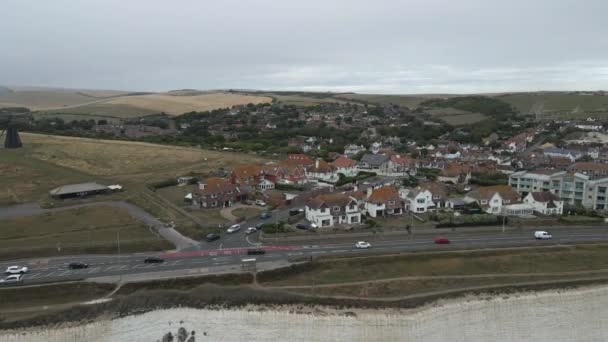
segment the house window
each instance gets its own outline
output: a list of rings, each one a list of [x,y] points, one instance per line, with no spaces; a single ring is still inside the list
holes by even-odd
[[[425,200],[423,197],[422,199],[418,199],[417,202],[417,203],[422,204],[426,203],[425,202]]]
[[[213,201],[215,202],[211,202],[211,206],[214,207],[217,205],[217,202]]]
[[[390,205],[394,205],[395,203],[396,202],[392,200],[387,203]]]
[[[320,211],[320,213],[324,214],[325,212],[326,214],[326,208],[321,208]]]
[[[351,219],[351,221],[349,222],[354,223],[358,223],[359,221],[359,217],[357,216],[352,216]]]
[[[334,206],[333,209],[334,212],[340,211],[340,207],[336,206]]]
[[[232,194],[232,190],[230,190],[226,193],[231,194]]]
[[[354,203],[352,203],[349,205],[349,209],[351,210],[354,210],[356,206]]]
[[[487,200],[481,200],[481,204],[487,204]]]

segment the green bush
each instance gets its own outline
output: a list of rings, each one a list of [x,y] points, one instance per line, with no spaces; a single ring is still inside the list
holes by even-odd
[[[150,189],[154,191],[158,189],[168,187],[175,186],[179,185],[176,178],[171,178],[161,181],[147,184],[147,185]]]

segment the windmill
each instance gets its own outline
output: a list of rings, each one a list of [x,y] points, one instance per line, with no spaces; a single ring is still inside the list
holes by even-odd
[[[12,115],[11,115],[3,117],[5,118],[0,117],[0,130],[2,130],[0,133],[0,139],[5,136],[4,145],[5,148],[22,148],[22,143],[18,132],[17,123],[14,119]]]

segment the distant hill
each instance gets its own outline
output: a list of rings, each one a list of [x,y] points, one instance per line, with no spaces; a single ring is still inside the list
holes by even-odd
[[[508,103],[518,109],[518,111],[524,114],[536,115],[539,119],[543,119],[562,118],[560,119],[593,117],[600,118],[608,118],[608,93],[604,92],[532,92],[530,93],[517,93],[500,95],[496,97],[503,101]]]

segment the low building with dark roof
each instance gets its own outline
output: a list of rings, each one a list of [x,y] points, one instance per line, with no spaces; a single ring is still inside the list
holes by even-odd
[[[106,193],[110,191],[110,190],[107,186],[92,182],[88,183],[72,184],[58,187],[49,191],[49,195],[53,198],[58,199],[72,198],[79,197],[84,197],[93,195]]]

